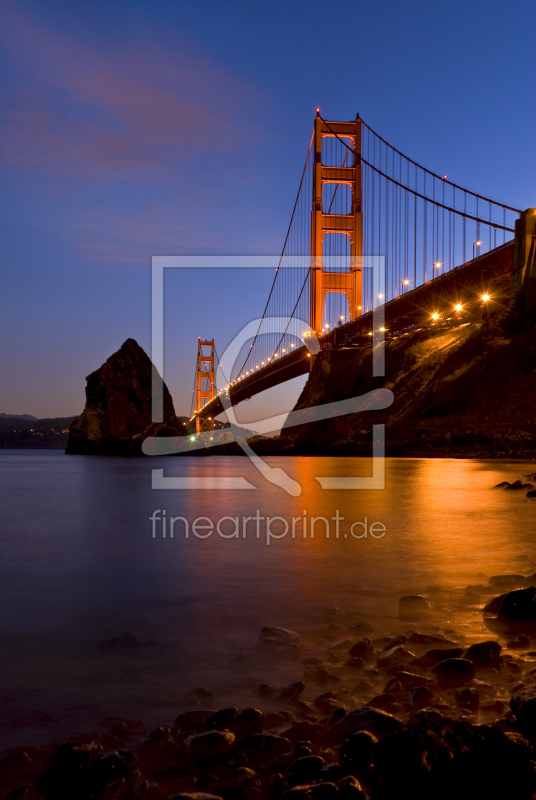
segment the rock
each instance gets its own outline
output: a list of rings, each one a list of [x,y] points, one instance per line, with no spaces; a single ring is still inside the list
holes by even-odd
[[[228,752],[234,743],[235,739],[234,733],[227,731],[220,731],[212,730],[190,736],[186,738],[185,743],[188,748],[190,757],[194,762],[201,763],[214,760],[220,757]]]
[[[350,647],[348,651],[351,657],[366,659],[374,655],[374,649],[373,644],[370,638],[364,637]]]
[[[455,697],[457,706],[461,708],[466,708],[474,712],[478,711],[480,703],[480,699],[478,691],[473,688],[464,688],[458,691],[457,690]]]
[[[184,793],[174,794],[169,796],[168,800],[222,800],[221,796],[210,793],[202,792],[182,792]]]
[[[418,686],[410,691],[408,697],[412,707],[416,711],[424,708],[430,705],[433,701],[434,696],[431,690],[426,686]]]
[[[513,694],[510,701],[510,707],[517,720],[521,733],[532,741],[536,741],[536,687],[533,686],[529,687],[523,687]]]
[[[340,800],[366,800],[366,795],[359,781],[353,775],[348,775],[340,780],[338,786]]]
[[[132,649],[141,647],[143,645],[143,641],[140,635],[134,632],[126,632],[117,636],[109,638],[100,643],[100,647],[110,649],[115,649],[119,650],[124,649]]]
[[[257,691],[258,695],[262,697],[268,697],[272,695],[275,690],[274,684],[265,683],[258,686]]]
[[[420,657],[415,659],[411,662],[411,666],[423,669],[430,669],[442,661],[452,658],[458,658],[464,653],[463,648],[435,648],[428,651]]]
[[[499,606],[499,614],[506,617],[525,621],[528,620],[536,619],[536,588],[532,586],[531,587],[512,591],[503,596]]]
[[[459,685],[473,678],[475,673],[475,669],[473,664],[470,660],[462,658],[450,658],[438,663],[432,670],[434,674],[442,684]]]
[[[325,744],[328,738],[328,732],[326,726],[320,723],[316,723],[308,720],[305,720],[294,725],[284,732],[284,736],[294,744],[303,741],[308,741],[314,744],[321,745]]]
[[[391,693],[386,692],[382,694],[377,696],[368,701],[367,706],[371,708],[380,709],[385,709],[389,705],[396,702],[396,697]]]
[[[528,637],[524,635],[520,635],[515,638],[517,639],[512,640],[507,643],[507,647],[510,649],[522,649],[526,648],[530,646],[530,641]]]
[[[426,595],[405,595],[400,598],[399,603],[399,615],[403,618],[414,618],[430,611],[431,607],[430,603]]]
[[[316,778],[324,764],[324,759],[319,756],[312,755],[296,759],[290,764],[286,772],[287,778],[291,784],[296,785],[311,782]]]
[[[243,737],[257,733],[262,733],[265,725],[266,718],[263,712],[256,708],[245,708],[236,717],[233,722],[232,729],[239,737]]]
[[[357,633],[361,633],[370,632],[373,630],[372,626],[368,623],[362,620],[351,624],[348,628],[349,632],[357,634]]]
[[[431,678],[404,671],[398,671],[395,676],[397,681],[401,684],[402,688],[408,690],[428,685],[428,686],[432,685],[436,682]]]
[[[465,657],[467,659],[478,665],[492,665],[497,663],[499,659],[502,647],[497,641],[486,641],[471,645],[466,652]]]
[[[230,707],[213,713],[206,721],[206,727],[218,730],[228,729],[233,723],[238,714],[238,709],[234,707]]]
[[[275,701],[288,701],[293,702],[298,700],[300,695],[305,690],[305,682],[299,681],[274,691],[272,698]]]
[[[506,734],[497,729],[464,721],[425,719],[381,740],[375,748],[373,780],[371,795],[375,800],[409,797],[413,800],[472,800],[476,798],[530,800],[534,787],[534,774],[530,748],[522,738]]]
[[[520,490],[526,488],[533,488],[532,485],[528,484],[524,484],[521,480],[517,480],[512,483],[503,488],[505,488],[508,490]]]
[[[338,796],[338,790],[334,783],[326,783],[303,785],[296,786],[286,791],[280,796],[280,800],[337,800]]]
[[[296,632],[277,626],[264,626],[261,630],[259,637],[259,641],[262,645],[264,643],[272,644],[276,643],[282,645],[298,643],[300,636]]]
[[[345,661],[345,666],[349,667],[353,669],[359,669],[363,667],[364,662],[362,658],[352,657],[346,663]]]
[[[213,691],[205,687],[197,687],[192,689],[190,693],[194,697],[201,699],[211,699],[213,696]]]
[[[263,733],[250,735],[239,741],[236,747],[236,751],[245,755],[250,763],[259,764],[266,766],[270,764],[277,758],[291,749],[291,743],[289,738],[272,734]]]
[[[460,602],[466,605],[476,605],[480,604],[481,600],[481,596],[479,593],[472,591],[466,591],[462,597],[460,598]]]
[[[134,452],[136,448],[133,437],[142,434],[153,423],[152,412],[152,393],[153,373],[157,374],[148,356],[134,339],[127,339],[118,351],[111,356],[101,367],[86,378],[86,402],[83,414],[74,419],[69,428],[69,437],[66,453],[71,454],[125,454]],[[187,431],[184,425],[176,418],[172,399],[167,387],[163,382],[163,394],[157,398],[157,412],[162,415],[163,420],[175,426],[179,432],[174,435],[185,435]]]
[[[536,491],[534,488],[526,493],[526,498],[532,499],[536,498]]]
[[[365,730],[363,730],[352,735],[344,741],[340,748],[341,763],[346,766],[360,771],[373,762],[374,749],[378,741],[377,737]]]
[[[510,488],[511,484],[507,481],[503,481],[492,487],[495,488]]]
[[[331,728],[330,733],[333,741],[338,742],[342,742],[353,734],[365,730],[379,738],[402,728],[402,722],[395,716],[379,709],[375,709],[368,707],[363,708],[352,712]]]
[[[408,636],[401,634],[403,635],[392,636],[382,649],[385,651],[395,646],[405,644],[408,640]]]
[[[350,649],[353,643],[350,639],[340,639],[327,646],[329,650],[336,651],[345,651]]]
[[[378,666],[388,671],[396,670],[410,661],[415,658],[415,654],[408,650],[402,645],[398,645],[383,653],[378,659]]]
[[[242,765],[221,777],[216,779],[213,783],[209,784],[208,788],[212,792],[225,794],[238,792],[254,782],[258,778],[255,771]]]

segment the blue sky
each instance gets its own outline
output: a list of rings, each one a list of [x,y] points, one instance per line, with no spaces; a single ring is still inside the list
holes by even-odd
[[[535,3],[522,0],[513,7],[499,2],[385,3],[301,1],[184,3],[178,0],[6,1],[0,8],[0,66],[2,81],[0,144],[1,198],[0,411],[48,416],[77,414],[83,409],[85,377],[131,336],[150,349],[150,259],[152,254],[277,254],[282,247],[317,105],[331,119],[353,119],[357,112],[392,144],[427,167],[481,193],[523,208],[536,205],[534,62],[533,32],[536,21]],[[261,313],[272,275],[266,271],[243,281],[214,276],[202,284],[192,272],[170,282],[169,312],[173,320],[167,352],[166,373],[178,413],[189,412],[197,337],[215,337],[220,352],[246,321]]]

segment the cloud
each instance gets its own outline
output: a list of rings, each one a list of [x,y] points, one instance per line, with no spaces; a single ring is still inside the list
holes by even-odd
[[[75,27],[68,35],[57,26],[53,28],[5,3],[0,34],[10,80],[1,109],[0,157],[14,168],[79,177],[121,177],[147,173],[163,173],[204,154],[232,147],[247,136],[242,119],[244,106],[255,99],[255,92],[247,82],[214,63],[206,56],[195,55],[155,36],[147,36],[142,45],[134,46],[126,36],[112,44],[93,43]]]

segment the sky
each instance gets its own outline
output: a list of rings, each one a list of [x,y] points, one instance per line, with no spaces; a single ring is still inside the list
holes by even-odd
[[[534,3],[524,0],[512,6],[498,0],[433,3],[416,0],[377,3],[342,0],[335,5],[317,0],[273,0],[269,2],[152,0],[3,0],[0,6],[0,174],[2,182],[0,201],[0,412],[50,417],[75,415],[83,410],[85,379],[131,336],[150,353],[151,317],[150,265],[152,255],[276,255],[281,251],[318,106],[327,119],[353,119],[357,113],[394,146],[423,165],[461,185],[520,208],[536,206]],[[273,275],[270,270],[213,272],[189,270],[173,276],[166,287],[166,378],[179,414],[189,414],[198,337],[215,339],[220,353],[247,322],[262,313]],[[291,403],[304,381],[248,410],[250,417],[262,412],[262,403]]]

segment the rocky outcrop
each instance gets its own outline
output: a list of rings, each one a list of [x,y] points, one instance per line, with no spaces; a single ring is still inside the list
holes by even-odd
[[[141,454],[141,444],[146,436],[171,435],[186,435],[186,427],[176,417],[172,399],[166,384],[162,382],[163,391],[158,400],[157,408],[161,409],[164,422],[160,424],[152,422],[152,391],[153,375],[158,374],[150,359],[134,339],[129,338],[102,366],[87,377],[86,404],[83,413],[72,421],[69,430],[69,437],[66,454]]]
[[[385,388],[393,391],[394,401],[388,408],[341,416],[293,427],[286,424],[275,443],[284,454],[371,455],[372,425],[385,424],[386,453],[393,456],[536,457],[536,287],[532,287],[521,314],[517,306],[509,313],[497,307],[486,320],[473,317],[446,320],[444,325],[428,325],[408,331],[394,323],[387,332],[385,345],[375,344],[375,349],[384,347],[385,377],[373,377],[373,345],[364,337],[350,346],[322,350],[315,359],[312,371],[294,410],[300,410],[364,395],[376,389]]]

